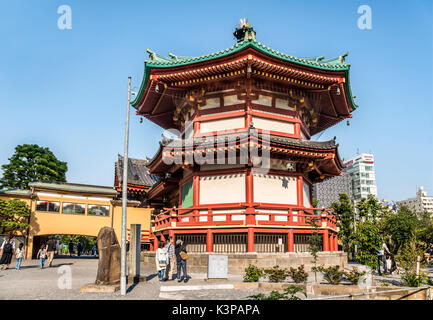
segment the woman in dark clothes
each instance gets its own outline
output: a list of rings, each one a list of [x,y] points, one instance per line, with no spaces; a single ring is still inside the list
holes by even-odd
[[[15,249],[15,244],[13,240],[12,242],[13,235],[10,234],[7,239],[4,240],[1,247],[1,256],[0,261],[1,269],[4,269],[5,266],[8,270],[8,268],[11,262]]]
[[[177,265],[177,274],[178,282],[181,282],[182,280],[186,283],[188,281],[188,277],[186,269],[186,259],[182,259],[181,252],[187,253],[186,249],[183,245],[183,241],[181,240],[177,240],[176,243],[175,249],[175,253]],[[181,277],[181,268],[183,272],[183,277]]]

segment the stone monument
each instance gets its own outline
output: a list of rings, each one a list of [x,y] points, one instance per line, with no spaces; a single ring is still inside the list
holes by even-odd
[[[113,228],[109,227],[103,227],[99,232],[97,238],[97,243],[99,258],[97,274],[95,284],[89,284],[82,287],[80,292],[113,292],[119,290],[120,278],[120,267],[121,249]]]

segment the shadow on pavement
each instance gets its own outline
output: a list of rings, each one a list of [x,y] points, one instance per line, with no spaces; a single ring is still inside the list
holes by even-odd
[[[153,274],[146,276],[146,281],[149,281],[157,276],[157,274]]]
[[[136,286],[138,283],[133,283],[135,284],[130,285],[126,291],[127,294],[131,292]]]

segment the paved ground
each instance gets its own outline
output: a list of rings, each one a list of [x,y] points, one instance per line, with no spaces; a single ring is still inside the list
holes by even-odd
[[[177,280],[165,282],[159,282],[154,269],[146,269],[142,264],[141,274],[147,276],[147,282],[128,286],[127,296],[121,296],[120,292],[99,294],[95,293],[80,293],[80,288],[85,284],[93,283],[96,276],[98,259],[85,258],[63,258],[55,260],[52,268],[40,269],[37,260],[25,260],[20,271],[14,270],[14,264],[7,270],[0,270],[0,288],[8,288],[8,290],[0,290],[0,299],[88,299],[143,299],[147,300],[160,299],[183,300],[245,300],[250,295],[267,292],[259,290],[210,289],[210,286],[218,286],[242,282],[242,275],[230,275],[227,280],[210,282],[205,280],[205,274],[190,274],[191,278],[188,283],[178,283]],[[393,286],[402,285],[399,274],[390,275],[383,277],[375,276],[376,285],[380,286],[382,282]],[[178,291],[181,287],[199,286],[207,288],[203,290]],[[71,275],[71,288],[64,290],[66,275],[69,271]],[[433,266],[423,270],[432,277],[433,273]],[[169,291],[173,288],[177,291]]]
[[[120,292],[99,294],[95,293],[79,293],[82,285],[95,282],[98,259],[72,258],[67,259],[55,259],[52,268],[39,269],[38,260],[28,260],[23,262],[20,271],[14,269],[13,263],[8,270],[0,270],[0,288],[10,288],[6,290],[0,290],[0,299],[107,299],[159,299],[192,300],[197,299],[212,300],[216,299],[229,300],[245,299],[249,295],[256,294],[257,290],[211,290],[168,292],[161,292],[160,287],[165,286],[217,285],[238,282],[242,281],[241,276],[230,276],[227,281],[209,282],[204,281],[205,274],[190,274],[191,278],[188,283],[178,283],[177,280],[164,282],[159,282],[154,270],[147,269],[141,266],[141,274],[147,276],[148,282],[128,286],[126,296],[121,296]],[[65,284],[65,273],[61,273],[69,268],[72,278],[71,289],[61,289]]]

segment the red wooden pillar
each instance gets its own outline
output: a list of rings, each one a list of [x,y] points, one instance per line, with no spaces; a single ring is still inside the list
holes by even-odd
[[[159,243],[158,245],[158,239],[156,235],[154,235],[154,243],[153,244],[155,252],[156,251],[158,247]]]
[[[248,238],[247,251],[250,252],[254,252],[254,229],[252,228],[248,228]]]
[[[333,233],[330,233],[329,236],[329,251],[334,251],[334,244],[333,237],[334,237]]]
[[[207,232],[207,236],[206,251],[209,252],[213,252],[213,234],[211,229],[208,229]]]
[[[294,133],[297,137],[302,138],[301,133],[300,123],[298,122],[294,124]]]
[[[338,237],[336,233],[334,236],[334,245],[335,251],[338,251]]]
[[[294,235],[293,230],[289,230],[288,235],[288,252],[294,252]]]
[[[253,177],[253,173],[251,169],[252,168],[248,168],[246,174],[246,201],[248,204],[252,204],[254,201],[254,192]]]
[[[199,205],[199,195],[200,197],[199,189],[200,191],[199,187],[200,177],[197,175],[193,177],[193,206],[196,207]],[[194,222],[198,222],[199,220],[198,213],[199,215],[199,210],[193,210],[194,217],[193,215],[192,220]]]
[[[299,175],[297,179],[297,200],[298,206],[303,207],[303,179],[302,175]]]
[[[164,234],[161,233],[161,241],[166,242],[166,238],[165,238]]]
[[[323,233],[323,251],[329,251],[329,239],[328,230],[324,230]]]

